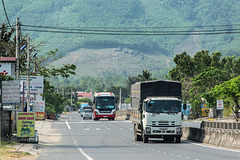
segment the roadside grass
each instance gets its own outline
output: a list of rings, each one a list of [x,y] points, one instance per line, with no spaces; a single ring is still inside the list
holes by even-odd
[[[13,146],[17,144],[17,142],[11,141],[2,141],[2,144],[0,146],[0,160],[13,159],[25,157],[32,156],[31,154],[26,152],[22,152],[17,150],[12,147]]]

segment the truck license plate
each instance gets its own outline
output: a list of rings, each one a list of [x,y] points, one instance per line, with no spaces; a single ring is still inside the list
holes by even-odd
[[[161,127],[158,129],[163,130],[167,130],[167,127]]]

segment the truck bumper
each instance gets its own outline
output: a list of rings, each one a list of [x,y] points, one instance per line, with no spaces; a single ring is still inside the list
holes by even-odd
[[[170,137],[181,137],[182,135],[182,128],[180,127],[166,127],[163,129],[160,127],[151,127],[147,126],[144,130],[144,135],[145,135],[150,138],[155,138]]]

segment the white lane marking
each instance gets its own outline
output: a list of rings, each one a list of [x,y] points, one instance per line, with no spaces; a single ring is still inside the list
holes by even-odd
[[[71,128],[67,120],[65,121],[69,130],[71,129]]]
[[[96,130],[102,130],[100,128],[96,128]]]
[[[200,146],[204,147],[209,148],[220,150],[228,151],[232,152],[236,152],[240,153],[240,151],[238,150],[231,149],[219,148],[212,146],[210,146],[202,144],[192,143],[194,145]]]
[[[78,145],[76,141],[74,140],[73,140],[75,145],[83,156],[86,158],[88,159],[86,160],[95,160],[92,158],[83,151],[82,148],[78,147]]]
[[[109,128],[107,128],[107,130],[112,130]]]
[[[84,130],[91,130],[89,128],[85,128]]]
[[[70,116],[70,120],[71,122],[71,118]]]

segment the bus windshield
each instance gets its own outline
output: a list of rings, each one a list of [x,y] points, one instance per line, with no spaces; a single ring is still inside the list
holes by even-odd
[[[114,109],[115,107],[114,97],[97,97],[96,100],[96,104],[95,104],[97,109]]]
[[[176,100],[153,100],[149,101],[146,105],[146,111],[152,113],[177,113],[181,112],[181,102]]]

